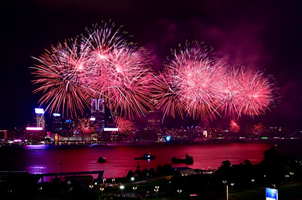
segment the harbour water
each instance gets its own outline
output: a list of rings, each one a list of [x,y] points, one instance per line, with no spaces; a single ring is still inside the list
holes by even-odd
[[[217,169],[224,160],[228,160],[233,164],[239,164],[248,158],[252,164],[257,164],[263,160],[263,152],[274,146],[274,143],[239,143],[217,144],[160,145],[152,146],[137,146],[109,144],[105,146],[94,147],[90,146],[65,146],[43,145],[12,146],[0,148],[0,171],[27,171],[34,174],[41,173],[75,172],[82,171],[89,171],[104,170],[104,178],[121,177],[126,176],[129,170],[136,171],[138,164],[141,170],[155,168],[159,165],[170,164],[174,167],[188,167],[196,169]],[[284,142],[278,142],[278,148],[281,152],[294,155],[299,157],[301,150],[301,141],[298,141],[293,144]],[[188,154],[194,158],[194,163],[190,165],[182,164],[172,164],[171,158],[185,156],[183,155]],[[140,157],[148,150],[151,154],[157,157],[153,160],[134,160],[134,157]],[[99,156],[106,157],[108,163],[97,163]]]

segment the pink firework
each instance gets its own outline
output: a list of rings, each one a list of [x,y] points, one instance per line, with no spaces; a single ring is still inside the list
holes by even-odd
[[[91,119],[89,118],[83,117],[85,118],[78,119],[77,123],[76,124],[76,129],[80,132],[86,134],[91,134],[95,132],[96,130],[95,126],[93,122],[93,121],[89,120]]]
[[[246,70],[242,68],[238,74],[236,81],[238,85],[238,93],[235,97],[238,99],[236,103],[239,116],[242,114],[251,116],[251,117],[260,115],[265,113],[265,112],[273,102],[275,95],[273,89],[273,84],[270,77],[266,76],[262,72],[258,71]]]
[[[126,115],[131,119],[134,115],[141,116],[145,115],[151,106],[149,100],[149,87],[153,76],[150,69],[146,53],[142,48],[138,48],[131,43],[127,43],[124,39],[124,33],[119,34],[119,29],[114,30],[114,24],[108,23],[104,23],[100,26],[95,26],[92,30],[88,31],[89,37],[82,36],[80,40],[73,40],[70,46],[66,41],[63,46],[60,44],[36,59],[40,64],[35,67],[36,80],[32,82],[42,84],[34,93],[41,91],[45,93],[40,100],[41,104],[48,104],[49,111],[67,110],[68,115],[76,115],[77,110],[83,111],[85,106],[91,97],[96,97],[105,99],[107,106],[114,111],[119,111],[121,115]]]
[[[127,118],[121,117],[116,117],[115,116],[114,121],[119,131],[119,133],[128,135],[130,133],[135,129],[134,123],[132,121],[125,119]]]
[[[180,95],[179,94],[179,90],[175,84],[174,86],[174,81],[173,79],[174,77],[170,75],[169,77],[169,71],[165,71],[167,72],[161,73],[154,79],[154,83],[152,86],[152,98],[155,99],[156,104],[157,108],[161,109],[163,112],[163,119],[164,119],[166,115],[171,116],[175,119],[175,114],[177,113],[183,118],[184,113],[186,109],[185,105],[182,101],[182,99]]]
[[[179,53],[175,50],[173,53],[174,58],[169,62],[167,64],[163,73],[158,77],[155,85],[158,92],[155,97],[159,100],[157,106],[169,115],[174,117],[176,112],[182,116],[184,112],[188,112],[193,118],[214,118],[218,114],[217,109],[219,102],[221,84],[221,80],[225,75],[224,68],[217,62],[215,62],[206,48],[201,48],[199,44],[196,42],[191,45],[187,44],[184,50],[181,49]]]
[[[259,124],[253,125],[253,133],[259,137],[260,136],[264,133],[265,133],[266,129],[266,127],[261,123],[257,123]]]
[[[110,109],[119,111],[123,114],[133,119],[133,115],[142,116],[148,112],[148,107],[150,107],[149,99],[150,93],[150,87],[153,75],[152,76],[151,70],[148,66],[148,60],[145,55],[145,51],[142,49],[138,49],[135,47],[129,47],[125,48],[115,49],[109,54],[107,62],[102,62],[97,66],[103,76],[99,76],[96,80],[100,83],[99,87],[95,88],[95,93],[103,97]]]
[[[124,33],[120,33],[119,28],[114,32],[114,26],[106,23],[99,27],[95,26],[93,30],[88,31],[89,37],[83,39],[90,48],[89,59],[89,70],[87,70],[88,76],[91,77],[88,81],[90,88],[94,90],[94,94],[105,99],[106,104],[111,110],[118,111],[123,115],[133,118],[135,113],[138,116],[144,116],[148,111],[151,106],[149,100],[148,101],[150,95],[149,88],[153,76],[151,73],[151,69],[149,66],[148,57],[144,49],[138,48],[134,45],[126,42]]]
[[[50,113],[62,110],[63,114],[66,111],[67,116],[77,115],[77,111],[84,112],[84,108],[88,103],[90,95],[89,90],[83,83],[85,76],[84,72],[87,50],[75,40],[68,43],[66,40],[64,44],[58,44],[56,47],[52,46],[50,51],[46,50],[46,52],[37,58],[33,57],[40,63],[33,67],[35,71],[31,73],[34,74],[36,79],[32,83],[40,85],[33,93],[42,92],[44,93],[40,100],[39,100],[41,104],[48,104],[46,110],[50,110]]]
[[[234,120],[231,120],[230,125],[230,130],[234,132],[239,132],[240,128],[239,124]]]

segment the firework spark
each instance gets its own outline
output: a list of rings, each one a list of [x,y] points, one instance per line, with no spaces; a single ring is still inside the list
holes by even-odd
[[[39,104],[47,104],[47,110],[57,112],[61,110],[71,116],[77,115],[77,111],[84,112],[84,108],[91,98],[104,98],[107,107],[113,111],[117,111],[128,118],[132,119],[136,116],[145,116],[156,101],[156,108],[163,111],[163,120],[166,115],[175,117],[179,114],[182,118],[186,113],[194,119],[214,119],[223,113],[235,116],[248,115],[252,117],[264,114],[274,100],[273,85],[271,79],[262,72],[249,70],[242,67],[229,68],[214,58],[213,50],[202,43],[195,42],[189,43],[177,50],[172,50],[172,58],[166,63],[163,71],[158,76],[154,75],[150,67],[148,56],[145,50],[127,41],[127,36],[125,32],[121,32],[119,28],[115,28],[114,23],[109,22],[96,25],[91,29],[87,29],[87,36],[83,35],[76,39],[67,41],[52,47],[39,57],[35,59],[40,63],[33,67],[35,78],[34,83],[41,85],[34,92],[44,92]]]
[[[231,120],[230,125],[230,130],[234,132],[239,132],[240,128],[239,124],[234,120]]]
[[[36,59],[40,63],[34,67],[36,80],[32,82],[43,85],[34,91],[34,93],[42,91],[44,94],[40,100],[41,104],[48,104],[47,108],[51,113],[54,109],[57,113],[60,109],[67,110],[67,115],[75,116],[78,109],[83,113],[84,107],[92,96],[105,99],[107,105],[112,110],[119,111],[121,115],[126,115],[130,118],[134,117],[134,113],[138,116],[144,116],[148,111],[151,106],[148,100],[149,94],[149,85],[151,84],[152,72],[149,66],[148,57],[144,49],[136,47],[134,44],[126,42],[124,34],[119,32],[119,29],[114,30],[114,23],[104,23],[100,26],[94,26],[92,30],[88,30],[88,37],[83,36],[79,39],[73,41],[71,45],[66,42],[62,45],[60,44]]]
[[[89,119],[91,118],[83,117],[85,118],[78,119],[76,125],[76,129],[80,132],[86,134],[90,134],[95,132],[96,130],[94,122]]]
[[[218,94],[220,86],[220,80],[225,74],[223,67],[217,62],[215,62],[211,55],[211,51],[208,51],[207,48],[201,48],[197,42],[195,42],[191,45],[187,44],[183,50],[182,47],[178,53],[175,49],[173,52],[173,59],[166,64],[164,72],[157,77],[157,80],[155,85],[157,93],[155,91],[155,97],[159,100],[157,106],[166,114],[175,117],[176,113],[183,117],[183,112],[187,112],[194,118],[214,118],[217,113],[216,109],[218,101]]]
[[[114,121],[119,131],[119,133],[127,135],[129,135],[130,132],[134,130],[135,127],[133,122],[123,117],[116,117],[115,116]]]
[[[250,115],[251,117],[258,116],[265,113],[265,112],[273,102],[275,98],[274,97],[273,86],[272,82],[269,77],[265,76],[263,72],[257,71],[255,72],[250,70],[246,70],[242,69],[238,76],[238,86],[240,86],[238,98],[239,99],[238,107],[239,115],[241,114]]]
[[[66,40],[64,44],[60,44],[51,47],[51,51],[47,51],[39,57],[35,59],[40,63],[32,68],[36,70],[31,74],[34,74],[36,79],[32,83],[42,85],[33,91],[35,93],[40,91],[44,93],[40,100],[40,104],[48,104],[46,110],[57,112],[62,108],[62,112],[67,111],[67,115],[77,115],[77,111],[84,112],[84,106],[87,105],[90,97],[87,88],[83,83],[83,70],[85,63],[85,57],[87,50],[79,46],[77,40],[70,41],[70,45]]]

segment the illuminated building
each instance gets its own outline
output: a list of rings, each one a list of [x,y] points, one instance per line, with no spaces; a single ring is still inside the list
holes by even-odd
[[[35,117],[36,127],[42,127],[43,130],[45,130],[45,122],[44,113],[44,109],[42,108],[35,108]]]
[[[91,120],[96,122],[98,129],[99,130],[103,130],[105,126],[105,109],[104,100],[102,99],[92,99],[91,102]]]
[[[147,125],[146,127],[153,129],[159,129],[161,126],[161,113],[157,110],[149,110],[149,113],[147,121]]]
[[[45,131],[43,127],[26,127],[26,131],[24,133],[24,138],[25,140],[36,141],[40,141],[44,140],[45,136]]]
[[[62,118],[60,113],[53,113],[52,116],[52,132],[57,133],[59,133],[63,131],[63,123]]]

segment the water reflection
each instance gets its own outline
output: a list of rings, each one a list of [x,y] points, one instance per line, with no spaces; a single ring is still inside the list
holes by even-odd
[[[142,160],[139,161],[140,170],[153,168],[156,170],[158,165],[170,164],[174,167],[182,167],[187,166],[196,169],[214,169],[219,167],[224,160],[228,160],[233,164],[238,164],[248,158],[252,164],[259,163],[263,158],[263,152],[271,147],[271,144],[257,143],[235,143],[233,144],[194,145],[183,145],[143,147],[145,146],[135,147],[131,146],[123,147],[116,146],[98,147],[70,146],[61,146],[31,145],[5,150],[5,148],[0,148],[0,155],[4,161],[0,163],[0,170],[23,170],[22,165],[28,171],[35,174],[40,173],[76,172],[83,171],[91,171],[104,170],[104,177],[108,178],[113,177],[121,177],[127,175],[129,170],[136,171],[139,162],[133,159],[142,155],[148,150],[151,154],[156,156],[156,159]],[[172,164],[171,157],[179,157],[186,154],[194,157],[194,163],[190,165],[179,163]],[[99,156],[106,157],[107,163],[97,163]]]

